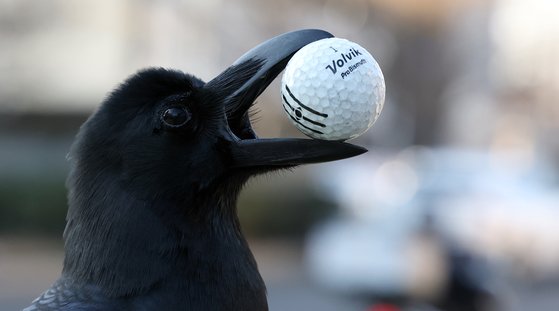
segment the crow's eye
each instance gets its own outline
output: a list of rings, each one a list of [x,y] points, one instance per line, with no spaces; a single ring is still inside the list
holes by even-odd
[[[185,108],[179,107],[173,107],[166,109],[163,113],[161,117],[162,121],[168,126],[174,128],[182,126],[189,121],[191,117],[189,112]]]

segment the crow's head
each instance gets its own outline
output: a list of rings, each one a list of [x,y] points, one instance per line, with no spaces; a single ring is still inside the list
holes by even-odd
[[[345,158],[364,153],[365,149],[347,143],[304,139],[258,139],[251,128],[248,111],[254,101],[283,69],[293,54],[308,43],[332,36],[327,32],[316,30],[303,30],[282,35],[265,42],[246,53],[230,67],[208,83],[181,72],[162,69],[148,69],[135,74],[109,95],[100,107],[82,127],[70,154],[73,167],[68,182],[70,206],[66,231],[66,256],[64,272],[74,278],[101,284],[117,294],[141,289],[166,274],[183,249],[200,247],[199,252],[216,261],[221,260],[217,245],[231,236],[241,238],[235,211],[235,200],[242,185],[251,175],[276,169]],[[217,241],[205,243],[213,246],[211,250],[203,249],[205,244],[191,241],[213,238]],[[161,264],[148,264],[165,260]]]
[[[236,179],[244,179],[255,173],[302,164],[335,160],[354,156],[364,152],[363,148],[345,143],[304,139],[258,139],[252,129],[247,112],[254,101],[283,69],[290,58],[299,48],[313,41],[332,36],[326,32],[315,30],[305,30],[286,34],[272,39],[252,49],[221,74],[206,84],[195,77],[180,72],[163,69],[148,69],[137,73],[112,92],[99,109],[82,128],[72,155],[80,174],[93,173],[95,178],[102,174],[119,180],[124,188],[135,196],[159,196],[168,200],[186,199],[210,187]]]

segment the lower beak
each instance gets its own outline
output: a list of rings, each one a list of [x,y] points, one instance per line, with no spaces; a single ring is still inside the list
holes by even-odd
[[[239,133],[253,133],[247,115],[248,110],[255,100],[269,85],[285,67],[293,55],[304,46],[318,40],[333,37],[330,33],[320,30],[309,29],[291,32],[273,38],[257,46],[246,53],[233,63],[228,69],[206,84],[205,88],[217,94],[222,98],[231,132],[238,137],[230,142],[230,153],[232,157],[232,166],[237,167],[278,167],[332,161],[351,157],[367,152],[365,148],[342,142],[304,139],[281,138],[273,139],[259,139],[254,135],[239,135]]]
[[[231,152],[233,160],[232,166],[235,168],[250,167],[286,167],[299,165],[332,161],[351,157],[359,155],[367,151],[365,148],[342,142],[332,141],[301,139],[287,138],[277,138],[273,139],[260,139],[240,140],[231,147]]]

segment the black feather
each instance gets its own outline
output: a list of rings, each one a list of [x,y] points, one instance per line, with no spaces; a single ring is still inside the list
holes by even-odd
[[[265,286],[257,270],[255,261],[241,232],[236,213],[236,201],[239,191],[248,177],[244,174],[230,175],[224,169],[227,159],[220,146],[220,139],[212,134],[227,124],[223,111],[215,102],[221,97],[204,89],[204,83],[196,78],[179,72],[162,69],[148,69],[134,75],[109,95],[99,108],[81,128],[69,156],[72,167],[67,183],[69,207],[65,232],[65,256],[62,278],[27,310],[267,310]],[[158,116],[167,106],[184,105],[192,114],[192,119],[184,128],[167,130]]]

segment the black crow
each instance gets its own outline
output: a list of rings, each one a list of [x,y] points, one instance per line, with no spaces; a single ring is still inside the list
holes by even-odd
[[[249,51],[222,73],[208,83],[186,73],[158,68],[143,70],[132,76],[110,94],[100,107],[81,127],[69,156],[72,168],[67,181],[69,206],[65,233],[65,256],[62,274],[59,280],[26,310],[245,310],[267,310],[266,290],[255,261],[242,234],[236,212],[236,201],[243,184],[253,175],[304,164],[342,159],[364,153],[366,149],[346,143],[303,139],[258,139],[252,130],[247,111],[254,101],[281,71],[294,53],[308,43],[333,36],[321,30],[300,30],[275,37]]]

